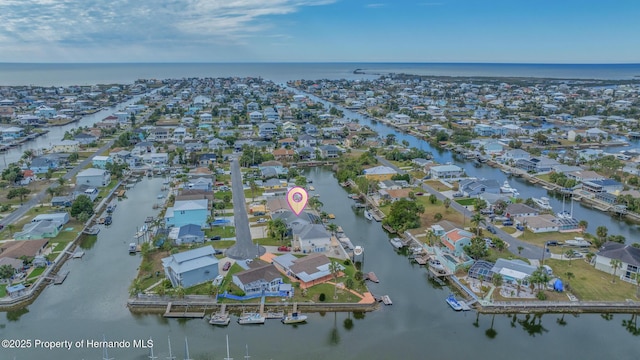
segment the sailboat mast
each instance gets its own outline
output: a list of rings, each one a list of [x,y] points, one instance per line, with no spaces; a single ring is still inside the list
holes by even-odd
[[[225,359],[223,360],[232,360],[234,359],[230,357],[229,351],[229,347],[228,334],[226,337],[226,341],[227,355]]]
[[[194,360],[190,358],[189,353],[188,342],[186,336],[185,338],[185,354],[186,356],[184,360]]]
[[[149,359],[154,360],[152,359],[156,359],[159,357],[155,356],[154,357],[153,348],[153,344],[150,348],[150,352]],[[152,340],[151,337],[150,340]],[[152,344],[152,341],[151,342]]]
[[[169,354],[169,357],[167,357],[167,360],[174,360],[176,359],[175,356],[172,355],[172,351],[171,346],[170,337],[168,337]]]

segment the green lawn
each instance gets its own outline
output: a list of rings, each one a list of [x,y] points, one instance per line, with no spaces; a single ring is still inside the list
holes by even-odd
[[[618,278],[612,284],[612,275],[595,269],[594,267],[582,259],[564,260],[546,259],[545,264],[551,266],[555,275],[559,276],[566,285],[568,283],[572,293],[577,296],[580,300],[593,301],[624,301],[627,299],[639,300],[636,296],[637,286],[623,281]],[[567,271],[573,273],[575,277],[568,281]]]
[[[216,191],[214,194],[214,198],[219,200],[223,200],[226,194],[227,195],[231,197],[232,197],[232,192],[230,191]]]
[[[509,234],[513,234],[518,230],[511,226],[504,226],[500,228],[500,229]]]
[[[43,273],[46,269],[46,267],[40,267],[32,270],[28,277],[28,279],[36,278],[37,277]]]
[[[6,296],[7,295],[6,290],[7,285],[5,284],[0,284],[0,298],[2,298]]]
[[[58,242],[52,251],[53,252],[60,252],[64,250],[64,249],[67,245],[67,243],[63,242]]]
[[[431,181],[425,181],[424,183],[429,186],[440,192],[452,190],[455,190],[455,186],[454,188],[450,188],[447,186],[446,186],[439,181],[429,180]]]
[[[223,238],[227,238],[234,237],[235,235],[235,227],[231,226],[215,226],[210,229],[205,230],[205,236],[209,237],[216,236],[220,236]]]
[[[550,240],[563,241],[573,239],[582,236],[582,234],[577,232],[563,233],[558,232],[540,233],[533,233],[526,228],[522,235],[518,237],[518,239],[534,244],[541,246],[544,246],[545,242]]]
[[[471,206],[475,205],[475,199],[471,198],[466,198],[468,199],[457,199],[454,201],[461,205],[466,206]]]

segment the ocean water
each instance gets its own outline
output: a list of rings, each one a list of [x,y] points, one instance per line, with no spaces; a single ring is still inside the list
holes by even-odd
[[[17,63],[0,63],[0,86],[32,85],[41,86],[58,86],[108,84],[127,84],[139,79],[156,79],[202,77],[260,77],[279,83],[300,79],[374,79],[380,74],[391,73],[404,73],[420,75],[445,76],[522,77],[568,79],[599,79],[622,80],[640,79],[640,64],[501,64],[479,63],[124,63],[58,64],[36,63],[29,64]],[[355,69],[362,69],[366,74],[354,74]]]

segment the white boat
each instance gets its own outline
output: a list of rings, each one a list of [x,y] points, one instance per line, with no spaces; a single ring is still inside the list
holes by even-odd
[[[370,211],[368,210],[364,210],[364,217],[368,220],[373,220],[373,217]]]
[[[573,206],[573,198],[571,198],[571,209],[570,211],[566,211],[564,208],[564,198],[563,201],[563,210],[560,212],[556,214],[558,218],[569,219],[570,219],[574,216],[572,216]]]
[[[446,302],[456,311],[458,311],[462,310],[462,306],[457,300],[453,294],[451,294],[446,298]]]
[[[308,316],[298,313],[299,312],[295,312],[282,318],[282,323],[287,324],[293,324],[306,322]]]
[[[393,238],[391,239],[390,240],[391,244],[397,249],[400,249],[405,246],[400,238]]]
[[[514,196],[519,196],[519,192],[515,188],[511,187],[507,179],[506,181],[502,184],[504,185],[500,187],[500,191],[503,193],[509,193],[513,195]]]
[[[230,315],[227,313],[214,313],[216,314],[212,314],[210,319],[208,324],[220,326],[225,326],[229,325],[230,321]]]
[[[439,260],[435,259],[433,259],[429,261],[429,266],[435,270],[438,271],[445,272],[445,268],[444,267]]]
[[[245,313],[238,319],[238,323],[242,325],[247,324],[264,324],[266,319],[266,317],[258,313]]]
[[[578,247],[587,247],[591,246],[591,242],[590,242],[579,237],[577,237],[572,240],[567,240],[563,243],[566,245]]]
[[[540,197],[542,198],[532,198],[532,199],[536,206],[543,210],[551,210],[552,208],[552,206],[550,204],[549,198],[545,197]]]

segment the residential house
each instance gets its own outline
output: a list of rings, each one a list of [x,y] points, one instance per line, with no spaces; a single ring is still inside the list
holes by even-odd
[[[42,255],[44,251],[49,243],[49,239],[39,238],[41,239],[37,239],[26,241],[21,240],[13,241],[6,241],[0,244],[0,258],[18,259],[25,257],[29,259],[33,259],[37,256]]]
[[[398,173],[395,170],[389,167],[385,166],[378,166],[367,169],[363,171],[364,176],[369,180],[376,181],[380,181],[389,180]]]
[[[186,184],[185,188],[189,189],[193,189],[200,190],[207,192],[212,192],[213,190],[213,179],[209,177],[200,177],[191,180]]]
[[[556,219],[553,215],[543,214],[543,215],[520,217],[515,217],[514,221],[516,225],[522,225],[534,233],[555,232],[560,230],[558,223],[555,221]]]
[[[605,179],[603,180],[583,181],[582,186],[583,190],[588,192],[598,194],[596,193],[601,193],[605,192],[611,194],[616,194],[622,191],[624,187],[622,184],[612,179]]]
[[[89,168],[78,173],[76,177],[76,185],[85,185],[93,187],[103,187],[108,185],[111,179],[111,175],[108,171],[103,169]]]
[[[585,170],[581,170],[579,171],[573,171],[565,173],[566,177],[570,179],[576,180],[578,182],[592,181],[603,180],[607,178],[593,171]]]
[[[459,256],[464,252],[464,247],[470,245],[473,234],[468,231],[460,229],[454,229],[447,232],[440,238],[443,245],[447,247],[454,255]]]
[[[556,160],[541,156],[542,157],[534,157],[527,159],[520,159],[516,161],[515,166],[520,169],[524,170],[528,172],[539,173],[544,173],[552,171],[554,166],[561,164]]]
[[[271,123],[263,123],[258,125],[258,136],[264,138],[270,138],[276,134],[277,130],[277,126]]]
[[[510,218],[525,217],[538,216],[540,211],[527,205],[520,203],[516,203],[514,204],[509,204],[505,210],[505,215]]]
[[[523,261],[518,259],[510,260],[499,258],[491,270],[491,275],[496,274],[500,274],[502,277],[505,284],[514,284],[519,283],[522,285],[527,286],[529,277],[536,271],[536,267],[528,264]]]
[[[46,155],[43,155],[32,159],[28,169],[32,170],[36,174],[42,174],[47,173],[51,169],[55,170],[59,167],[58,158]]]
[[[331,261],[326,255],[319,253],[312,254],[299,258],[289,253],[273,258],[273,264],[281,271],[287,275],[295,278],[300,281],[300,287],[303,289],[331,280],[333,276],[329,268]],[[342,265],[338,264],[342,269]]]
[[[177,246],[178,245],[196,243],[203,243],[205,235],[201,229],[200,225],[191,224],[187,224],[180,227],[175,241]]]
[[[250,122],[255,123],[262,122],[263,118],[263,114],[259,111],[253,111],[249,113],[249,118]]]
[[[16,240],[28,240],[35,239],[52,238],[56,237],[59,233],[60,229],[62,225],[56,221],[48,220],[44,220],[36,222],[30,222],[25,224],[21,232],[16,232],[13,237]]]
[[[278,146],[281,147],[292,147],[296,145],[296,141],[294,139],[289,137],[290,138],[286,138],[278,140]]]
[[[323,158],[338,158],[341,152],[339,148],[337,146],[333,145],[321,145],[323,146],[319,146],[320,153]]]
[[[464,179],[459,182],[459,192],[463,193],[467,197],[475,197],[481,194],[485,193],[500,194],[500,185],[497,180],[493,179],[475,180],[477,179]]]
[[[315,160],[316,158],[316,149],[312,147],[302,147],[294,149],[295,153],[299,155],[300,160]]]
[[[464,169],[456,165],[444,165],[434,166],[430,167],[429,171],[431,176],[435,179],[450,179],[462,177],[464,174]]]
[[[193,200],[175,201],[174,206],[172,207],[168,207],[165,215],[165,223],[166,227],[173,227],[171,226],[180,227],[189,224],[195,224],[205,228],[207,225],[207,219],[209,214],[208,207],[208,200],[204,199],[200,199],[198,200]]]
[[[616,274],[622,280],[636,284],[640,281],[640,249],[629,245],[615,242],[606,242],[600,249],[596,255],[594,263],[596,269],[612,274]],[[616,260],[620,262],[618,267],[615,270],[612,264],[612,260]]]
[[[380,194],[381,199],[386,200],[392,202],[394,202],[401,199],[409,199],[409,195],[412,191],[412,189],[381,189],[377,192]]]
[[[62,140],[52,146],[51,151],[52,152],[74,153],[79,151],[79,142],[75,140]]]
[[[502,162],[504,163],[515,162],[522,159],[525,160],[529,159],[531,157],[529,153],[526,151],[519,149],[512,149],[512,150],[505,151],[501,157]]]
[[[284,284],[282,273],[272,264],[261,263],[246,270],[236,273],[232,277],[233,283],[243,290],[247,297],[263,295],[267,293],[278,293],[282,284]]]
[[[76,135],[75,135],[73,140],[77,141],[81,145],[88,145],[93,143],[97,141],[98,139],[97,137],[91,134],[84,133],[80,133]]]
[[[71,206],[73,201],[73,197],[68,195],[66,196],[56,196],[52,197],[51,204],[52,206],[57,207],[69,207]]]
[[[149,141],[143,141],[135,144],[131,152],[131,155],[140,155],[148,153],[155,153],[156,149],[153,143]]]
[[[295,152],[293,149],[279,148],[272,151],[272,155],[273,155],[276,161],[288,161],[293,160]]]
[[[211,165],[215,165],[217,161],[217,155],[213,153],[206,153],[204,154],[200,154],[198,158],[198,165],[200,166],[207,167]]]
[[[180,253],[174,254],[168,257],[162,259],[165,276],[170,280],[173,287],[181,287],[186,288],[215,279],[219,275],[218,264],[218,260],[215,256],[215,251],[213,247],[209,245]]]
[[[304,253],[324,252],[330,250],[331,236],[322,224],[308,224],[298,228],[293,228],[293,239],[294,247],[299,248]]]
[[[108,156],[94,156],[92,160],[92,166],[95,168],[102,169],[106,169],[107,165],[107,164],[111,164],[114,162],[113,161],[112,157]]]

